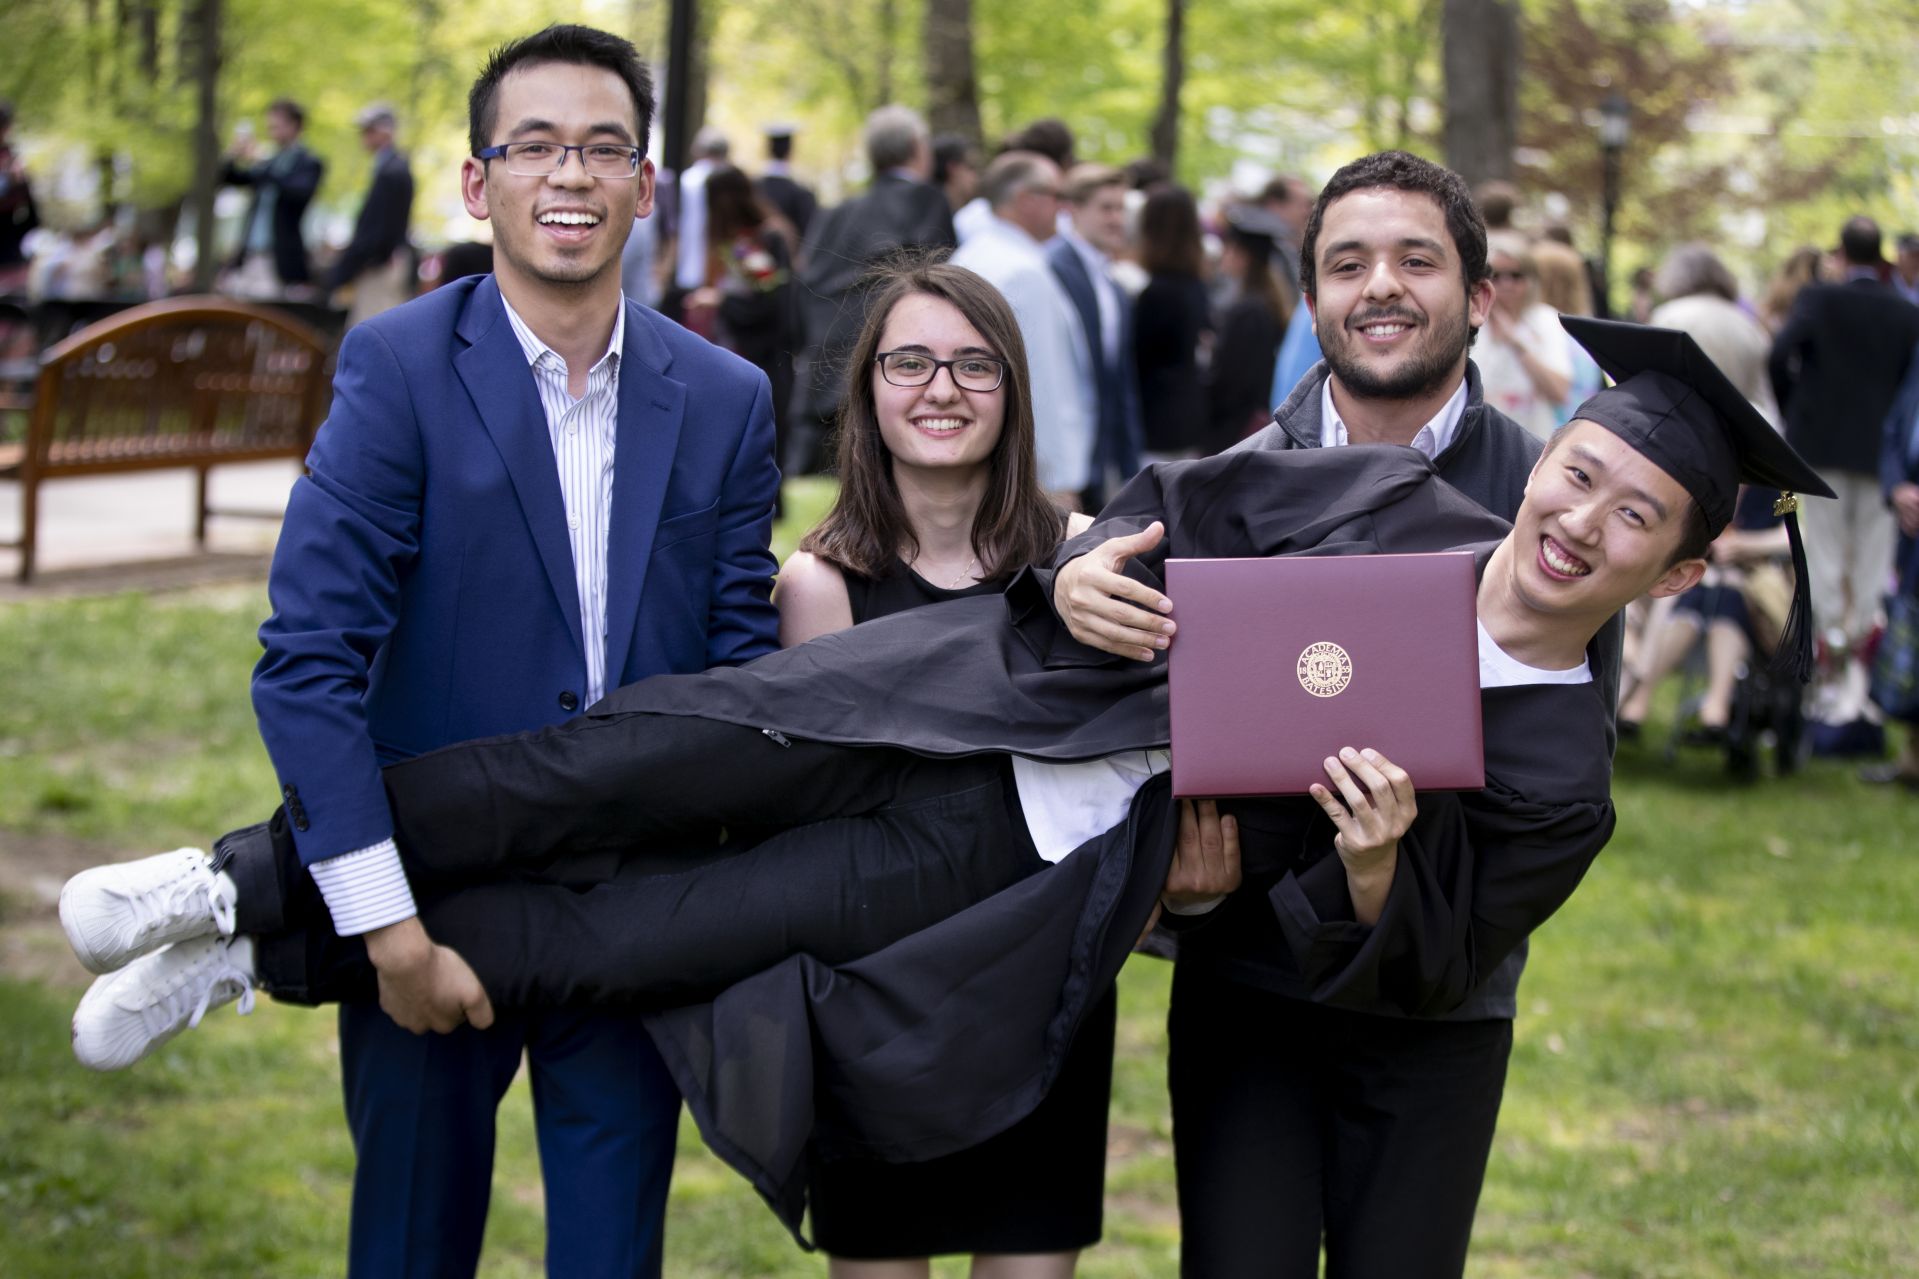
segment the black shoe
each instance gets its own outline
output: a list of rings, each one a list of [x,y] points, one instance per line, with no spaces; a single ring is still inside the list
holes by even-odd
[[[1719,748],[1726,744],[1728,736],[1727,726],[1698,724],[1687,729],[1681,734],[1681,744],[1688,747],[1698,747]]]
[[[1874,785],[1898,785],[1910,790],[1919,791],[1919,774],[1908,771],[1900,761],[1888,761],[1864,766],[1858,770],[1857,775],[1860,781]]]

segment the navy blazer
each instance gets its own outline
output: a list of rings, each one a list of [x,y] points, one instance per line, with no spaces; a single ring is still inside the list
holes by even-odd
[[[261,201],[260,188],[271,186],[277,190],[271,213],[271,249],[277,276],[283,284],[303,284],[310,280],[309,260],[302,232],[302,219],[324,176],[324,162],[298,141],[289,146],[286,171],[277,171],[278,158],[244,167],[229,160],[221,176],[224,183],[254,187],[255,193],[242,226],[241,240],[232,260],[235,269],[242,265],[248,252],[254,220],[260,215]]]
[[[1096,286],[1074,246],[1061,235],[1046,247],[1049,264],[1079,314],[1094,364],[1098,400],[1092,476],[1097,489],[1110,466],[1118,471],[1122,483],[1140,470],[1143,433],[1139,383],[1134,355],[1133,299],[1117,286],[1119,331],[1117,364],[1106,361]]]
[[[1919,309],[1877,279],[1856,280],[1810,285],[1800,291],[1769,356],[1769,372],[1785,424],[1785,437],[1812,467],[1869,476],[1878,474],[1881,429],[1919,337]]]
[[[1881,485],[1889,502],[1892,489],[1900,483],[1919,483],[1919,347],[1909,360],[1905,377],[1882,426],[1882,443],[1880,461]]]
[[[379,766],[456,741],[544,727],[585,709],[586,668],[576,581],[554,454],[530,368],[490,275],[462,279],[351,329],[340,349],[334,401],[290,498],[269,581],[273,613],[259,631],[265,652],[254,673],[253,702],[294,823],[296,846],[306,864],[379,843],[393,833]],[[608,575],[607,686],[749,660],[778,647],[768,540],[777,485],[769,382],[756,368],[629,301],[621,363]]]
[[[328,290],[340,289],[366,271],[386,263],[407,241],[415,186],[408,162],[402,154],[389,146],[375,158],[373,180],[358,215],[351,239],[334,263],[327,278]]]

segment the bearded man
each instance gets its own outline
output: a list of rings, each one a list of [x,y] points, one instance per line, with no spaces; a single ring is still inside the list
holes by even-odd
[[[1412,1018],[1316,1005],[1269,971],[1268,955],[1237,953],[1202,916],[1170,922],[1181,931],[1170,1018],[1170,1079],[1186,1276],[1315,1272],[1322,1238],[1333,1276],[1457,1274],[1462,1267],[1504,1085],[1524,942],[1444,1016]],[[1415,448],[1455,488],[1500,518],[1514,520],[1543,447],[1525,429],[1485,402],[1469,350],[1493,303],[1485,224],[1460,176],[1406,152],[1381,152],[1343,166],[1324,187],[1302,234],[1300,280],[1324,359],[1303,377],[1269,424],[1232,451],[1271,451],[1391,444]],[[1110,654],[1149,662],[1174,639],[1173,603],[1144,578],[1124,575],[1130,559],[1151,554],[1165,534],[1157,522],[1132,536],[1111,538],[1058,569],[1052,601],[1074,639]],[[1605,708],[1617,704],[1619,630],[1616,620],[1597,627],[1590,672]],[[1275,1212],[1269,1196],[1272,1185],[1285,1185],[1284,1210]]]

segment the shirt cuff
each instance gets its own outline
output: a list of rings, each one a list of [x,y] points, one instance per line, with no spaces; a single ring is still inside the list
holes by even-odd
[[[309,869],[322,894],[332,918],[337,936],[354,936],[409,919],[418,913],[395,842],[390,838],[376,845],[312,863]]]
[[[1172,914],[1182,916],[1197,916],[1209,913],[1225,900],[1225,894],[1188,903],[1178,904],[1162,901],[1165,910]]]

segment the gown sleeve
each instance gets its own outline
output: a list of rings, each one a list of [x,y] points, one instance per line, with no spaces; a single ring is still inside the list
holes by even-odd
[[[1376,1010],[1384,1006],[1412,1015],[1439,1015],[1458,1007],[1525,938],[1569,898],[1614,830],[1602,709],[1591,685],[1493,689],[1486,693],[1487,784],[1483,791],[1419,796],[1419,816],[1400,844],[1395,878],[1379,921],[1369,928],[1353,920],[1341,862],[1330,853],[1280,877],[1268,895],[1291,954],[1314,1001]],[[1541,741],[1564,742],[1548,762],[1539,759]]]

